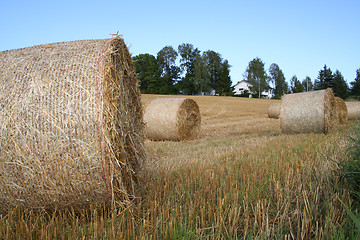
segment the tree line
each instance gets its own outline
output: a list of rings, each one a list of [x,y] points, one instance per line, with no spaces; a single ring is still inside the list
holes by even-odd
[[[208,94],[227,95],[233,95],[233,91],[232,82],[230,76],[230,70],[231,66],[227,60],[222,58],[221,54],[211,50],[202,52],[191,44],[187,43],[183,43],[178,46],[177,51],[171,46],[166,46],[159,51],[156,57],[147,53],[134,56],[133,60],[140,84],[141,93],[159,94],[210,95]],[[253,97],[261,97],[261,93],[272,86],[273,90],[274,98],[280,98],[285,94],[302,92],[332,88],[336,96],[344,99],[351,96],[360,97],[360,68],[356,70],[356,78],[351,82],[349,87],[339,69],[334,72],[325,65],[319,72],[317,78],[313,81],[308,75],[302,81],[294,74],[288,83],[281,68],[276,63],[272,63],[267,71],[265,68],[265,63],[258,57],[250,61],[244,73],[244,79],[252,83],[250,89]]]
[[[356,70],[356,76],[354,81],[350,82],[351,87],[348,86],[343,76],[339,70],[337,70],[333,73],[326,65],[320,70],[317,77],[314,81],[308,76],[303,80],[299,80],[296,75],[292,76],[290,80],[290,84],[287,82],[283,72],[277,63],[272,63],[267,72],[264,67],[265,65],[263,61],[259,58],[254,58],[248,65],[244,74],[244,78],[251,83],[252,87],[250,89],[254,97],[260,97],[262,92],[266,89],[270,87],[270,82],[273,87],[274,98],[278,98],[287,93],[295,93],[332,88],[334,92],[334,95],[343,99],[347,98],[351,96],[358,98],[360,97],[360,68]]]
[[[134,56],[133,60],[140,84],[140,89],[142,93],[159,94],[180,94],[193,95],[198,94],[209,95],[211,92],[219,95],[232,95],[230,72],[230,65],[228,60],[222,58],[220,53],[210,50],[202,52],[191,44],[187,43],[183,43],[178,46],[177,51],[171,46],[166,46],[159,51],[156,57],[147,53]]]

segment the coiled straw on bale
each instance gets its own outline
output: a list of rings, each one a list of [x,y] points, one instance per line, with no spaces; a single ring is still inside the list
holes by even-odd
[[[201,119],[199,107],[195,101],[191,99],[181,98],[159,98],[152,101],[146,108],[144,116],[144,121],[146,125],[145,130],[146,137],[152,140],[171,140],[178,141],[195,139],[199,135],[201,124]]]
[[[347,107],[345,103],[342,98],[336,97],[335,96],[336,113],[338,119],[338,123],[341,124],[346,124],[347,122],[348,114]]]
[[[308,133],[312,132],[317,133],[327,133],[336,126],[337,118],[335,115],[335,98],[331,89],[324,90],[283,95],[280,114],[281,128],[283,133]]]
[[[347,109],[348,113],[348,120],[360,120],[360,102],[346,102]]]
[[[62,209],[70,207],[83,208],[93,204],[111,205],[116,202],[127,204],[134,196],[135,172],[144,156],[142,110],[136,74],[127,48],[122,38],[118,36],[111,39],[99,40],[88,40],[41,45],[27,48],[0,52],[0,183],[0,212],[5,212],[13,206],[22,206],[28,208]]]
[[[274,103],[273,103],[269,106],[268,111],[268,117],[270,118],[274,118],[278,119],[280,114],[281,104],[281,102],[276,102]]]

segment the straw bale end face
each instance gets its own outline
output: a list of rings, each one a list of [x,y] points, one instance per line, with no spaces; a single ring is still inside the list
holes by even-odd
[[[269,106],[268,111],[268,116],[269,118],[273,118],[278,119],[280,114],[281,106],[281,102],[276,102],[274,103],[273,103]]]
[[[144,121],[146,125],[145,132],[146,137],[152,140],[161,140],[159,141],[167,140],[180,141],[191,140],[197,138],[199,134],[201,126],[201,118],[199,106],[193,99],[179,98],[159,98],[152,101],[147,107],[144,116]]]
[[[2,52],[0,62],[0,119],[2,123],[0,137],[0,211],[6,211],[9,207],[18,206],[35,209],[43,208],[50,209],[60,209],[70,207],[81,208],[94,204],[111,205],[116,202],[125,204],[133,199],[136,180],[136,171],[144,157],[142,107],[136,74],[129,52],[121,36],[110,39],[98,40],[87,40],[49,44]]]
[[[347,122],[348,114],[347,107],[345,103],[342,98],[336,97],[335,96],[336,112],[336,113],[338,120],[337,120],[339,124],[346,124]]]
[[[280,114],[281,126],[282,132],[291,134],[292,133],[327,133],[336,127],[337,121],[335,110],[335,98],[331,89],[325,89],[327,90],[314,91],[301,93],[289,94],[285,95],[282,99]]]
[[[359,101],[356,101],[352,102],[346,102],[346,105],[348,113],[348,120],[360,120],[360,103]]]

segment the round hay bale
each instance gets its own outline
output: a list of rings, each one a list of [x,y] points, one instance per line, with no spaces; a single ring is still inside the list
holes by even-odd
[[[360,102],[356,101],[358,102],[346,102],[347,109],[348,115],[348,120],[360,120]]]
[[[268,117],[270,118],[274,118],[278,119],[280,114],[281,104],[281,102],[276,102],[274,103],[273,103],[269,106],[268,111]]]
[[[317,133],[327,133],[336,126],[335,107],[335,98],[331,89],[322,90],[283,95],[280,113],[281,128],[283,133],[308,133],[312,132]]]
[[[201,119],[199,107],[194,100],[185,98],[159,98],[150,102],[145,111],[144,117],[145,127],[145,133],[146,137],[152,140],[172,140],[176,141],[191,140],[197,138],[199,134],[201,125]]]
[[[338,123],[341,124],[346,124],[347,122],[348,114],[347,107],[345,103],[342,98],[336,97],[335,96],[336,113],[338,119]]]
[[[91,203],[111,206],[115,203],[126,204],[134,199],[135,172],[144,157],[142,109],[136,73],[128,50],[122,38],[118,36],[111,39],[97,40],[87,40],[49,44],[0,52],[0,172],[0,211],[5,212],[11,207],[17,206],[35,209],[44,209],[87,208]]]

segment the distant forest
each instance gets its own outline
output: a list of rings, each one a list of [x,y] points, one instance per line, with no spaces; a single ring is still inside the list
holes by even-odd
[[[230,70],[231,66],[227,60],[222,58],[221,54],[211,50],[202,52],[191,44],[187,43],[182,43],[176,50],[171,46],[166,46],[159,51],[156,57],[148,53],[136,55],[132,58],[137,72],[140,85],[140,89],[142,93],[155,94],[215,95],[225,95],[229,96],[233,95],[232,82],[230,76]],[[294,93],[332,88],[335,95],[344,99],[350,97],[359,99],[360,95],[360,68],[356,70],[356,78],[351,82],[349,87],[339,69],[334,72],[325,65],[319,72],[317,77],[314,81],[308,76],[302,80],[298,79],[296,75],[292,76],[289,83],[286,79],[281,69],[278,64],[272,63],[267,71],[264,62],[259,58],[255,58],[249,62],[244,74],[244,79],[250,82],[252,86],[251,90],[254,97],[258,96],[258,91],[262,92],[265,88],[273,87],[274,98],[278,98],[287,93]]]
[[[202,52],[189,43],[185,43],[178,46],[177,52],[172,46],[166,46],[159,51],[156,57],[149,54],[140,54],[133,57],[133,59],[140,83],[140,88],[142,93],[166,94],[207,95],[214,93],[221,95],[232,95],[230,72],[230,66],[227,60],[222,58],[220,54],[214,51],[210,50]],[[179,66],[176,64],[179,56]]]

